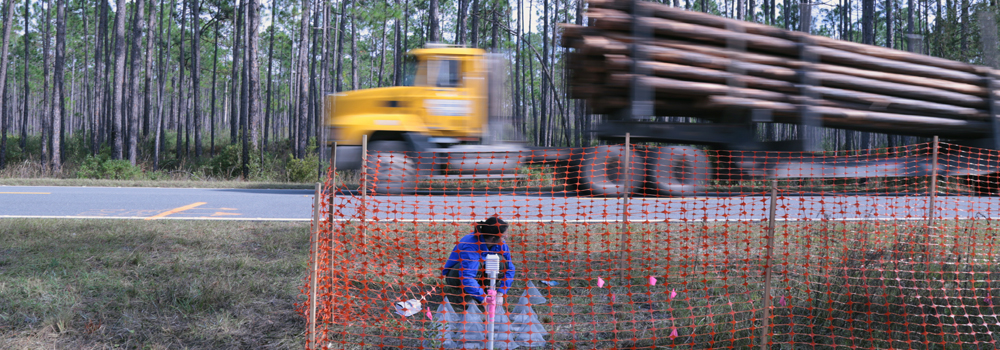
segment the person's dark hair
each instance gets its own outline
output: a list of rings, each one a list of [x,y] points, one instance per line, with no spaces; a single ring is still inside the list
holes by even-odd
[[[498,217],[494,216],[487,219],[485,221],[477,222],[476,229],[477,232],[487,234],[500,234],[505,233],[508,227],[507,223]]]

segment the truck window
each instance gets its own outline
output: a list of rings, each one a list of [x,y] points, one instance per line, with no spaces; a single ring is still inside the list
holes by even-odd
[[[444,60],[432,61],[431,64],[432,68],[429,74],[433,74],[431,81],[433,81],[435,87],[445,87],[452,88],[461,86],[460,67],[460,61],[456,60]]]
[[[416,78],[419,64],[419,62],[415,56],[411,55],[407,55],[404,60],[403,73],[403,77],[401,82],[401,86],[414,86],[416,82]]]

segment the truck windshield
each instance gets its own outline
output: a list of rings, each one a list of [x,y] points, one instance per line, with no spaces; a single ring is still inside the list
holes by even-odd
[[[435,87],[449,87],[447,88],[459,87],[460,81],[459,61],[455,60],[439,60],[431,62],[432,66],[437,63],[437,67],[433,67],[430,74],[434,74],[431,81],[433,81]]]
[[[407,55],[404,59],[403,72],[403,78],[401,82],[400,81],[401,86],[414,86],[418,69],[419,62],[415,56],[411,55]]]
[[[443,88],[456,88],[462,86],[461,61],[456,59],[450,59],[446,57],[433,57],[427,58],[419,65],[414,65],[413,71],[407,70],[406,85],[429,86]],[[409,74],[416,73],[412,76]]]

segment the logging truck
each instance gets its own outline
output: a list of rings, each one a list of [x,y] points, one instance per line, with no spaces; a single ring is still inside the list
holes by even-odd
[[[627,0],[589,0],[588,26],[563,25],[562,46],[573,49],[566,62],[568,84],[572,98],[584,100],[590,112],[601,116],[602,123],[588,132],[609,145],[572,152],[527,147],[521,142],[497,142],[496,131],[510,125],[498,125],[505,70],[498,57],[476,48],[433,45],[408,53],[414,67],[408,85],[328,94],[325,101],[326,142],[335,148],[337,169],[379,168],[378,175],[367,175],[372,191],[389,194],[414,193],[422,180],[515,179],[526,164],[563,164],[569,172],[567,188],[595,195],[614,196],[642,191],[674,196],[702,193],[710,181],[776,178],[850,178],[927,176],[933,173],[966,177],[980,194],[996,192],[1000,159],[959,152],[942,154],[933,164],[930,154],[888,158],[865,155],[828,157],[815,152],[817,143],[807,138],[777,142],[760,140],[760,126],[775,123],[791,124],[802,130],[821,127],[922,137],[939,136],[951,143],[1000,150],[996,86],[999,73],[990,68],[912,53],[827,38],[650,3]],[[710,158],[705,149],[725,150]],[[628,136],[630,149],[620,146]]]

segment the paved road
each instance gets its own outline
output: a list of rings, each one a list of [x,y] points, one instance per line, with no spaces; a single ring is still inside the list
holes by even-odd
[[[236,220],[300,221],[308,221],[311,217],[313,190],[224,189],[148,188],[79,187],[0,186],[0,217],[95,218],[144,219],[150,220],[163,219],[213,219]]]
[[[17,217],[159,219],[270,220],[308,221],[311,217],[313,194],[311,190],[223,189],[144,188],[0,186],[0,218]],[[364,203],[358,196],[339,195],[334,201],[340,219],[361,219],[360,207],[367,208],[366,219],[413,221],[467,221],[494,214],[521,221],[583,221],[602,222],[623,220],[622,200],[617,198],[549,197],[517,195],[448,196],[369,196]],[[899,219],[921,220],[926,217],[929,202],[926,196],[900,196],[842,195],[838,196],[805,196],[783,197],[778,200],[777,218],[782,219],[884,220]],[[767,218],[768,198],[759,196],[731,196],[727,197],[632,198],[629,205],[629,220],[672,221],[693,221],[760,220]],[[990,217],[1000,219],[1000,197],[939,196],[935,202],[936,217],[946,218]]]

